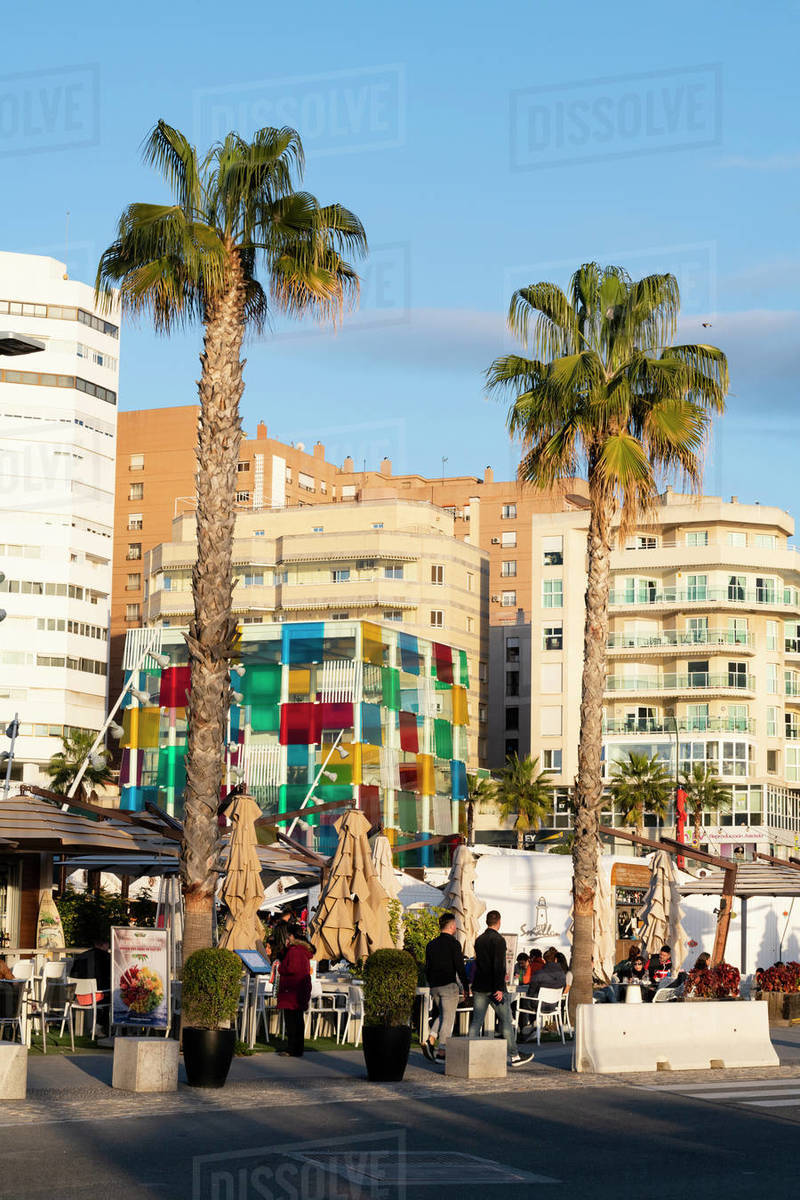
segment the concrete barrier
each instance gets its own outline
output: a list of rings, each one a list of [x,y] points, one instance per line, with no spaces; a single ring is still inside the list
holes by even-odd
[[[505,1078],[507,1074],[507,1060],[508,1048],[506,1040],[486,1037],[474,1039],[461,1037],[449,1039],[446,1044],[445,1074],[459,1078],[472,1079],[488,1079]]]
[[[767,1005],[762,1002],[736,1001],[702,1001],[695,1002],[636,1005],[580,1005],[577,1010],[573,1068],[577,1072],[607,1073],[779,1066],[779,1060],[770,1042]]]
[[[17,1100],[26,1098],[27,1080],[27,1048],[22,1045],[10,1043],[0,1044],[0,1100]]]
[[[177,1090],[179,1053],[178,1040],[167,1038],[149,1038],[115,1037],[114,1042],[112,1083],[113,1088],[135,1092],[168,1092]]]

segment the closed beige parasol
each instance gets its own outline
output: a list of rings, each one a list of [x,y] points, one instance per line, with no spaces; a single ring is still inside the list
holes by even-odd
[[[671,958],[674,972],[679,971],[688,953],[687,938],[681,922],[680,897],[680,886],[676,875],[672,857],[668,852],[659,850],[654,853],[651,865],[651,880],[644,904],[638,915],[644,926],[642,937],[645,948],[649,953],[657,953],[665,943],[671,947]]]
[[[235,800],[230,813],[233,826],[226,872],[221,895],[229,910],[220,942],[220,946],[235,950],[250,950],[255,948],[257,940],[263,938],[263,927],[257,914],[263,899],[264,890],[261,879],[261,863],[258,855],[255,822],[262,814],[257,802],[249,795],[241,794]]]
[[[474,952],[474,941],[479,932],[479,918],[486,908],[485,903],[478,899],[474,890],[475,868],[475,859],[468,846],[461,844],[456,849],[448,881],[444,891],[443,907],[456,915],[457,936],[466,957],[471,957]]]
[[[388,895],[378,879],[372,859],[367,835],[371,825],[363,812],[351,810],[336,821],[338,844],[330,865],[315,917],[310,928],[312,941],[319,959],[358,961],[377,949],[393,947],[388,918]]]

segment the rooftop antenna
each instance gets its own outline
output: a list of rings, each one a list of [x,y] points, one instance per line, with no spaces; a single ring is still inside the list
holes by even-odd
[[[69,226],[70,210],[66,210],[65,229],[65,271],[63,277],[64,281],[69,279],[68,270],[68,255],[69,233]]]

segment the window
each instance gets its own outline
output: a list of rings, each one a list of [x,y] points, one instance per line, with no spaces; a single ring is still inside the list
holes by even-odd
[[[479,682],[488,682],[488,664],[484,661],[479,661]]]
[[[519,730],[519,708],[514,706],[505,708],[505,730]]]
[[[784,715],[785,727],[785,739],[795,741],[800,740],[800,725],[798,717],[795,713],[786,712]]]
[[[288,584],[288,579],[289,573],[287,569],[282,571],[276,571],[273,576],[273,585],[276,586],[283,584]]]
[[[402,622],[402,610],[390,610],[383,613],[383,620],[389,622]]]
[[[729,576],[728,585],[728,599],[733,601],[740,602],[744,601],[746,589],[746,581],[744,576],[738,575]]]
[[[506,639],[505,648],[505,661],[508,663],[519,663],[520,659],[520,639],[517,637],[510,637]]]
[[[728,686],[739,688],[746,688],[748,683],[747,674],[747,664],[743,662],[728,662]]]
[[[298,472],[298,484],[301,489],[310,492],[314,492],[316,488],[315,480],[310,476],[302,472]]]
[[[687,640],[695,644],[704,644],[708,642],[708,617],[698,617],[687,619]]]
[[[349,620],[349,612],[343,611],[331,612],[331,620]]]
[[[563,646],[563,628],[561,624],[556,624],[545,626],[543,630],[543,648],[545,651],[558,650],[562,650]]]
[[[129,560],[140,560],[142,556],[142,543],[129,543],[126,557]]]
[[[321,494],[327,494],[327,481],[321,480],[319,484],[319,487]]]
[[[773,534],[755,534],[755,543],[756,547],[766,549],[773,549],[777,548],[777,536]]]
[[[314,526],[316,527],[312,527],[312,532],[317,533],[323,533],[324,531],[324,527],[322,526]]]
[[[792,669],[784,671],[785,690],[784,694],[791,697],[800,695],[800,673]]]
[[[767,773],[772,774],[778,774],[778,750],[767,750]]]
[[[130,456],[129,463],[129,470],[133,471],[144,470],[144,454],[134,454]]]
[[[642,535],[640,534],[628,539],[625,549],[646,550],[652,550],[657,548],[657,537],[650,535]]]
[[[431,583],[435,585],[444,585],[444,565],[435,564],[431,566]]]
[[[563,607],[563,579],[545,579],[543,582],[543,607],[548,608],[559,608]]]
[[[341,498],[344,500],[353,499],[355,498],[357,489],[355,485],[344,485],[341,489]]]
[[[470,633],[474,632],[474,618],[471,616],[466,616],[466,632]]]
[[[796,782],[800,781],[800,748],[794,747],[787,747],[785,751],[785,777],[788,782]]]
[[[512,607],[516,606],[516,591],[503,591],[501,594],[501,607]]]
[[[730,704],[728,707],[728,728],[738,732],[747,732],[749,723],[748,708],[747,704]]]
[[[739,548],[747,547],[747,536],[745,532],[741,531],[728,531],[727,538],[728,545]]]
[[[350,568],[341,568],[339,569],[335,569],[331,571],[331,582],[336,584],[350,581]]]
[[[517,535],[516,531],[504,531],[501,535],[501,546],[507,548],[514,548],[517,544]]]
[[[786,653],[800,653],[800,622],[794,621],[786,621],[784,624],[784,649]],[[778,648],[768,646],[768,648]]]
[[[403,579],[404,571],[404,567],[402,563],[388,563],[384,569],[384,578],[389,579]]]
[[[126,604],[125,617],[126,621],[139,621],[141,617],[141,607],[138,603]]]
[[[291,483],[293,478],[292,473],[292,469],[288,465],[285,469],[285,478],[286,482]]]
[[[518,697],[520,693],[519,691],[520,681],[520,674],[518,670],[506,671],[505,692],[506,696],[511,697]]]
[[[504,504],[501,509],[501,519],[516,519],[517,515],[517,504]]]
[[[687,581],[687,600],[692,601],[705,601],[707,598],[707,589],[708,579],[707,575],[689,575]]]
[[[766,663],[766,689],[768,694],[777,694],[778,690],[778,668],[776,663]]]
[[[540,664],[540,692],[543,694],[556,694],[561,692],[563,688],[562,664],[559,662],[548,662]]]
[[[775,599],[775,579],[768,577],[756,577],[756,603],[774,603]]]
[[[692,530],[686,532],[686,546],[704,546],[708,545],[709,539],[708,530]]]
[[[543,566],[557,566],[563,564],[563,536],[549,536],[543,538]]]
[[[250,462],[241,461],[237,463],[237,472],[242,473],[249,472],[250,468]]]
[[[143,500],[143,483],[138,482],[129,484],[128,500],[131,501]]]
[[[141,587],[141,573],[128,573],[127,578],[126,590],[139,590]]]
[[[779,709],[773,706],[768,706],[766,710],[766,729],[768,737],[777,737],[777,732]]]
[[[542,751],[542,766],[544,770],[551,770],[557,772],[562,770],[562,749],[546,749]]]
[[[430,610],[430,624],[432,627],[439,628],[443,627],[444,622],[443,617],[443,610]]]
[[[690,660],[688,663],[688,685],[691,687],[703,687],[708,686],[709,676],[709,664],[708,660]]]
[[[778,647],[778,623],[769,619],[766,623],[766,649],[772,651],[777,651]]]
[[[518,754],[519,746],[518,740],[515,738],[511,738],[507,737],[505,741],[505,755],[507,759],[513,757]]]
[[[516,577],[517,573],[517,564],[516,560],[511,560],[507,561],[502,561],[501,566],[501,576],[506,578],[511,577]]]
[[[562,707],[560,706],[542,706],[539,708],[540,720],[540,731],[542,736],[561,736],[562,732]]]
[[[143,527],[143,515],[140,513],[130,513],[128,517],[127,529],[132,531],[141,530]]]
[[[382,523],[373,523],[372,526],[373,529],[383,529],[385,525],[381,522]]]
[[[704,731],[708,729],[709,719],[709,707],[707,703],[705,704],[691,704],[687,706],[687,726],[690,731]]]
[[[235,494],[235,499],[237,503],[249,503],[250,499],[250,492],[246,490],[237,490]]]
[[[264,579],[263,572],[254,572],[252,573],[245,573],[243,577],[243,583],[245,587],[258,586],[263,586]]]
[[[467,572],[466,580],[467,582],[467,591],[471,593],[474,589],[474,576],[472,572]]]
[[[479,710],[478,715],[479,723],[486,724],[488,719],[488,706],[484,704],[479,706]]]
[[[254,532],[254,536],[257,537],[264,537],[265,535],[265,530],[263,529],[256,529]]]

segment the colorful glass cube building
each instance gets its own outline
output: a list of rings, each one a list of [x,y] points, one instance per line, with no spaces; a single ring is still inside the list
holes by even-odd
[[[356,804],[396,844],[457,833],[467,789],[468,666],[466,652],[367,621],[323,621],[242,626],[231,685],[238,698],[230,707],[225,755],[225,783],[229,788],[242,779],[266,813],[281,813],[328,801]],[[126,643],[126,681],[147,647],[170,658],[170,666],[160,670],[149,657],[133,682],[139,697],[127,693],[123,718],[121,806],[136,811],[151,800],[176,817],[182,816],[190,675],[186,644],[179,629],[166,628],[131,630]],[[335,846],[336,809],[310,815],[304,823],[309,843],[324,854]],[[425,847],[417,860],[434,861]]]

